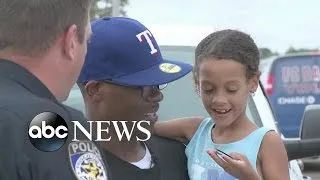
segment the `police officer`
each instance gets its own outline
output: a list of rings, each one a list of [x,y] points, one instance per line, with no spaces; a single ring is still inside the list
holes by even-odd
[[[104,180],[109,179],[108,167],[101,153],[101,148],[80,132],[78,137],[74,137],[72,121],[76,121],[84,127],[88,128],[86,121],[82,113],[61,104],[67,97],[78,76],[86,54],[87,44],[91,35],[91,30],[89,22],[89,16],[90,0],[0,0],[0,137],[0,180],[15,180],[19,179],[30,180],[44,180],[62,179],[66,180],[79,179],[99,179]]]

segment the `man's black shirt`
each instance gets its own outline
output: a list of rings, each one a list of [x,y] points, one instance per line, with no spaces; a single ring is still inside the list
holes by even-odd
[[[76,174],[81,175],[88,176],[88,171],[84,171],[82,167],[87,162],[85,156],[80,157],[75,155],[88,154],[92,155],[89,151],[85,150],[81,152],[72,151],[72,147],[75,148],[80,143],[84,143],[89,146],[94,146],[100,150],[101,156],[94,154],[90,160],[99,161],[101,165],[99,170],[100,176],[109,176],[109,180],[111,179],[106,162],[102,156],[101,149],[90,141],[70,142],[73,138],[73,126],[70,122],[74,120],[79,122],[86,126],[86,121],[82,113],[69,107],[65,106],[58,102],[51,92],[41,82],[41,81],[24,68],[12,62],[5,60],[0,60],[0,152],[0,180],[16,180],[20,179],[29,180],[72,180],[81,179],[76,177]],[[28,128],[31,121],[34,117],[43,112],[53,112],[59,114],[67,123],[69,130],[68,138],[63,147],[56,151],[52,152],[43,152],[36,149],[30,142],[28,134]],[[88,140],[83,137],[79,140]],[[68,147],[71,142],[73,146]],[[94,165],[100,164],[96,162]]]
[[[114,155],[108,151],[104,151],[112,175],[114,179],[121,180],[184,180],[189,180],[187,168],[187,160],[184,151],[185,147],[182,143],[164,138],[154,136],[145,143],[150,151],[154,166],[149,169],[141,169],[132,164],[121,159]]]

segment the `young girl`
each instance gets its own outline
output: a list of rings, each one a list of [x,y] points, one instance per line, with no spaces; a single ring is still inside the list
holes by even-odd
[[[176,119],[155,124],[155,134],[178,140],[186,144],[186,154],[188,158],[188,169],[191,180],[232,180],[236,179],[245,180],[289,180],[288,161],[286,151],[284,146],[280,138],[275,131],[264,127],[259,128],[249,120],[245,113],[248,97],[255,92],[258,86],[260,73],[258,69],[259,63],[259,50],[250,36],[244,33],[234,30],[222,30],[211,34],[201,41],[196,49],[195,56],[194,78],[198,94],[201,96],[204,106],[210,117],[205,119],[192,117]]]

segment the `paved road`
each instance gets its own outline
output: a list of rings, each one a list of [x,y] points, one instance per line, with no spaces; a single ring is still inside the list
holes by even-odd
[[[315,161],[314,159],[314,161],[304,160],[304,169],[303,174],[311,177],[312,179],[313,180],[320,180],[320,160]]]

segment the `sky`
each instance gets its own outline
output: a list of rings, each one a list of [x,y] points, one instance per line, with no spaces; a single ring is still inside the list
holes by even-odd
[[[232,29],[236,29],[250,34],[259,47],[266,47],[283,54],[290,46],[297,48],[320,48],[320,9],[320,0],[192,0],[129,0],[129,5],[125,8],[128,17],[136,19],[145,25],[153,33],[159,45],[190,45],[195,46],[202,38],[215,31],[228,28]]]

